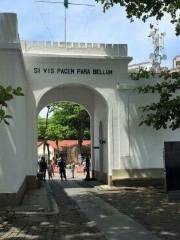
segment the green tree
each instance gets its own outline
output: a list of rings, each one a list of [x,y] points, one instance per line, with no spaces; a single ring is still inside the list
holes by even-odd
[[[158,74],[152,72],[148,72],[144,70],[140,70],[138,73],[134,73],[131,75],[132,79],[137,80],[141,78],[145,78],[147,79],[156,77],[160,80],[154,82],[154,84],[148,84],[144,86],[138,88],[138,92],[141,94],[149,94],[157,96],[157,101],[149,104],[145,106],[141,106],[140,109],[142,112],[141,121],[139,125],[144,125],[151,126],[157,130],[164,128],[164,129],[169,128],[174,130],[180,127],[180,98],[179,94],[180,86],[180,71],[178,72],[163,71]]]
[[[43,140],[45,135],[46,129],[45,125],[46,119],[41,117],[38,117],[38,138],[39,140]]]
[[[72,138],[74,139],[78,139],[79,149],[81,153],[82,142],[84,138],[85,139],[90,138],[90,119],[88,114],[86,110],[81,106],[77,104],[74,104],[66,102],[62,102],[62,103],[55,104],[53,109],[54,113],[52,118],[52,122],[56,123],[56,125],[60,124],[61,126],[61,133],[63,138],[66,139]]]
[[[38,120],[38,140],[44,141],[43,142],[43,154],[45,157],[45,152],[47,147],[48,159],[50,158],[50,154],[49,145],[47,141],[49,139],[50,139],[48,134],[49,120],[49,114],[51,113],[52,109],[52,105],[49,105],[45,108],[47,108],[46,117],[47,118],[43,118],[39,117]]]
[[[9,119],[11,119],[13,115],[7,114],[8,102],[12,100],[14,97],[15,96],[24,96],[23,92],[22,94],[22,89],[21,87],[13,88],[10,86],[5,87],[1,85],[0,86],[0,123],[3,122],[8,125],[9,125]]]
[[[77,139],[78,141],[80,152],[82,145],[82,141],[85,139],[90,139],[90,120],[89,116],[87,112],[83,107],[76,104],[71,103],[67,102],[63,102],[59,103],[56,103],[51,105],[51,109],[49,110],[53,113],[52,115],[48,120],[48,125],[47,122],[47,115],[46,118],[39,118],[38,121],[38,139],[49,139],[57,141],[57,140],[62,139]]]
[[[52,111],[53,107],[52,105],[49,105],[46,107],[47,109],[45,121],[45,129],[43,139],[44,148],[43,146],[44,157],[45,155],[45,148],[47,148],[48,156],[48,161],[50,158],[50,154],[49,145],[47,141],[48,139],[48,127],[49,119],[49,115]]]
[[[104,11],[112,7],[116,4],[120,5],[120,6],[125,8],[127,14],[127,18],[128,18],[132,21],[134,21],[134,17],[137,18],[141,19],[145,22],[148,18],[153,17],[154,17],[158,20],[162,19],[166,13],[170,14],[171,18],[171,23],[175,24],[176,32],[176,36],[180,35],[180,16],[178,11],[180,10],[180,1],[178,0],[94,0],[97,2],[101,3],[103,6]]]

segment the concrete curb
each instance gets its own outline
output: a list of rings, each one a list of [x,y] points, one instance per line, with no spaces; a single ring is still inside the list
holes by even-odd
[[[17,215],[29,215],[27,216],[31,215],[46,216],[56,215],[59,214],[59,209],[57,204],[53,196],[51,188],[48,182],[46,182],[45,186],[48,200],[50,204],[50,207],[49,208],[53,210],[44,212],[38,211],[19,211],[11,209],[9,210],[0,211],[0,214]]]
[[[103,184],[99,184],[98,181],[86,181],[86,182],[89,186],[94,187],[95,190],[102,191],[114,191],[126,189],[125,190],[131,189],[129,190],[136,189],[137,189],[137,187],[121,186],[111,186]],[[143,188],[145,187],[140,187]]]
[[[95,181],[86,181],[86,184],[92,187],[96,190],[100,191],[107,190],[111,190],[109,191],[113,190],[117,190],[118,188],[114,186],[111,186],[103,184],[99,184],[99,182],[94,180]]]
[[[113,206],[102,199],[98,196],[96,196],[96,188],[85,188],[77,183],[73,183],[72,187],[64,187],[66,194],[74,200],[78,205],[80,209],[86,216],[89,220],[95,223],[100,232],[102,232],[106,239],[111,240],[142,240],[146,239],[147,240],[161,240],[154,233],[148,230],[141,224],[137,222],[132,218],[122,213],[117,209]],[[94,184],[90,181],[90,185],[95,185]]]

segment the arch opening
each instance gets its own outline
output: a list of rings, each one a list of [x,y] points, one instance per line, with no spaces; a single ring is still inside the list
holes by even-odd
[[[38,102],[37,109],[38,114],[42,108],[53,103],[61,102],[65,102],[78,104],[84,107],[88,114],[90,119],[90,127],[91,145],[90,149],[91,163],[92,177],[107,184],[108,178],[108,141],[107,143],[108,135],[108,111],[107,104],[103,96],[95,90],[85,86],[81,85],[71,84],[67,84],[69,85],[64,85],[56,87],[45,92],[41,97]],[[77,162],[81,161],[82,164],[82,157],[77,158]]]
[[[39,161],[43,156],[47,162],[51,163],[52,168],[49,169],[48,173],[53,172],[53,175],[57,177],[59,171],[58,164],[61,157],[65,162],[67,167],[67,174],[68,178],[74,178],[75,175],[77,179],[86,177],[84,175],[88,172],[88,179],[91,176],[90,171],[84,171],[86,164],[86,159],[90,159],[91,153],[90,126],[90,116],[84,107],[83,107],[78,104],[70,102],[59,102],[47,106],[44,110],[47,110],[40,113],[38,119],[38,144],[37,151]],[[52,174],[49,174],[49,177],[52,177]],[[74,172],[76,173],[74,176]],[[87,173],[86,178],[87,180]]]

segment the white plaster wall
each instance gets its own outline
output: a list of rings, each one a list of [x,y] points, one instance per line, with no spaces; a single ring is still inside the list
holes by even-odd
[[[35,96],[38,107],[38,112],[49,103],[60,101],[72,101],[84,105],[91,116],[92,138],[92,146],[96,146],[93,137],[98,132],[93,130],[93,125],[97,122],[92,119],[96,116],[98,122],[102,118],[104,126],[105,132],[104,134],[107,142],[104,147],[104,172],[108,172],[108,165],[109,167],[109,173],[111,176],[111,161],[113,161],[114,156],[118,159],[118,145],[112,144],[114,136],[116,141],[118,120],[116,115],[117,111],[116,87],[117,83],[120,79],[124,82],[127,77],[127,63],[129,60],[125,58],[121,59],[101,58],[81,58],[67,57],[47,55],[32,55],[25,54],[25,63],[27,71]],[[75,74],[71,75],[67,74],[61,75],[54,73],[44,73],[42,68],[57,69],[58,67],[65,68],[72,68],[76,69],[78,68],[85,69],[83,68],[91,69],[95,68],[104,69],[112,69],[113,73],[112,75],[79,75]],[[97,162],[96,167],[98,171],[99,158],[97,152],[99,150],[92,150],[92,158]],[[34,73],[33,68],[40,68],[41,72],[39,73]],[[108,113],[108,108],[114,108],[113,115]],[[105,108],[103,101],[108,102],[108,106]],[[97,93],[100,93],[102,97],[98,97]],[[108,118],[111,121],[107,124]],[[116,116],[116,120],[112,118]],[[98,142],[99,146],[99,140],[97,136]],[[114,123],[114,129],[112,126]],[[96,155],[94,158],[94,152]],[[97,129],[96,125],[95,129]]]
[[[94,95],[95,93],[90,89],[83,85],[77,84],[66,84],[53,88],[52,88],[45,93],[44,94],[40,99],[40,100],[38,103],[37,111],[40,112],[40,110],[46,106],[51,103],[62,101],[69,101],[77,103],[83,105],[87,110],[91,117],[93,117],[94,105]],[[39,98],[38,95],[37,98]]]
[[[92,158],[92,168],[99,171],[99,155],[98,150],[93,149],[93,146],[99,146],[99,138],[98,133],[99,123],[100,119],[103,123],[104,132],[103,136],[106,141],[104,148],[104,152],[103,156],[104,162],[104,172],[108,172],[108,133],[107,129],[108,129],[107,123],[108,115],[107,106],[105,101],[99,93],[92,89],[84,85],[72,84],[67,85],[63,85],[52,89],[46,92],[42,97],[39,102],[38,107],[38,111],[39,111],[50,103],[61,101],[69,101],[77,103],[83,105],[86,109],[90,115],[91,121],[91,130],[92,152],[91,150]]]
[[[30,80],[38,107],[38,112],[45,106],[51,102],[62,101],[72,101],[84,105],[90,114],[91,116],[91,127],[92,145],[96,147],[97,143],[93,144],[94,137],[97,133],[97,126],[93,127],[94,124],[99,124],[99,120],[102,118],[104,126],[107,142],[104,147],[104,172],[108,172],[110,176],[112,173],[112,166],[117,164],[120,152],[118,142],[120,138],[118,134],[119,128],[117,91],[116,88],[118,82],[125,83],[128,77],[127,72],[127,65],[130,59],[125,57],[117,59],[115,58],[83,57],[76,58],[72,56],[54,56],[49,54],[45,55],[46,49],[43,55],[37,54],[32,55],[25,53],[25,63],[29,79]],[[111,69],[114,73],[111,75],[88,75],[78,74],[68,75],[70,74],[44,73],[43,68],[56,69],[59,67],[62,68],[71,68],[75,69],[80,68],[82,69],[86,68],[91,70],[95,68],[104,69]],[[92,159],[95,159],[96,163],[96,170],[99,170],[98,162],[99,162],[98,150],[92,150]],[[34,68],[40,68],[40,73],[34,73]],[[102,98],[107,104],[105,108]],[[101,94],[101,97],[98,97],[98,93],[96,96],[96,92]],[[98,146],[99,142],[98,136],[95,137],[98,139]],[[93,120],[95,116],[97,120]]]
[[[137,92],[133,90],[138,86],[143,85],[148,83],[145,81],[139,81],[127,80],[125,85],[120,83],[120,88],[121,89],[117,90],[118,99],[117,103],[118,107],[118,113],[119,125],[118,129],[119,135],[119,139],[118,143],[119,147],[119,155],[118,159],[114,161],[113,169],[137,169],[160,168],[164,168],[163,153],[164,141],[178,141],[180,138],[180,134],[178,130],[174,131],[161,129],[157,131],[151,127],[143,126],[139,126],[141,114],[138,107],[148,104],[156,100],[156,97],[153,95],[147,95],[137,94]],[[157,79],[152,80],[148,80],[149,85],[152,81],[157,81]]]
[[[108,107],[106,103],[100,96],[96,95],[95,97],[94,112],[94,146],[97,147],[99,146],[100,148],[100,144],[99,139],[100,141],[99,132],[99,128],[100,120],[102,123],[102,127],[103,131],[102,135],[102,139],[105,140],[105,144],[102,145],[103,151],[102,158],[103,162],[102,166],[103,166],[102,170],[104,173],[108,173],[108,141],[110,141],[108,138]],[[95,170],[98,171],[100,171],[100,149],[94,149]]]
[[[30,84],[26,75],[26,96],[25,94],[26,100],[26,119],[24,119],[26,123],[27,135],[27,140],[26,138],[27,143],[26,148],[27,149],[25,162],[26,162],[28,169],[27,175],[36,175],[37,171],[37,150],[36,152],[37,144],[37,119],[36,104],[33,92]]]
[[[169,130],[164,130],[156,131],[149,127],[139,127],[138,125],[140,118],[138,107],[141,103],[145,103],[150,101],[151,97],[138,95],[130,89],[144,83],[142,82],[134,82],[128,79],[127,66],[130,58],[126,57],[126,46],[121,54],[119,46],[111,47],[106,49],[106,46],[93,48],[93,45],[83,45],[82,49],[79,43],[77,50],[63,48],[63,52],[66,56],[62,55],[61,51],[58,47],[53,45],[47,49],[45,48],[40,49],[42,43],[29,52],[27,47],[22,57],[18,39],[16,15],[1,16],[0,27],[0,84],[12,85],[14,87],[19,85],[23,87],[25,97],[16,97],[9,105],[9,111],[14,117],[9,127],[2,124],[0,126],[0,192],[17,192],[26,175],[34,175],[36,171],[37,157],[36,153],[37,129],[37,113],[49,103],[60,101],[72,101],[83,105],[87,110],[91,117],[92,146],[99,146],[99,121],[103,121],[103,137],[106,142],[104,146],[103,160],[104,158],[103,171],[111,175],[113,169],[124,169],[163,168],[163,141],[179,140],[180,135],[178,130],[173,132]],[[42,72],[44,68],[60,68],[87,69],[109,69],[113,71],[112,75],[62,74]],[[92,158],[95,159],[95,170],[99,170],[99,154],[97,149],[92,151]],[[41,73],[35,73],[33,68],[40,68]],[[13,169],[11,174],[7,174],[9,169]],[[76,56],[69,54],[75,51]],[[60,53],[55,52],[57,47]],[[25,65],[24,70],[23,57]]]
[[[5,44],[10,43],[17,43],[18,41],[18,30],[17,17],[15,13],[0,13],[0,42]]]
[[[117,111],[115,112],[116,116],[117,117],[113,120],[117,119],[116,124],[117,125],[116,140],[114,143],[116,147],[118,154],[115,158],[113,164],[113,169],[125,169],[130,167],[131,169],[131,161],[129,145],[129,133],[130,135],[129,126],[129,102],[128,104],[129,98],[129,90],[122,90],[116,92],[117,94]]]
[[[64,56],[68,55],[80,57],[78,56],[89,56],[110,57],[114,58],[119,57],[126,57],[127,55],[127,44],[111,44],[93,43],[71,42],[63,42],[43,41],[21,41],[21,45],[24,53],[33,54],[51,54]]]
[[[92,140],[94,146],[99,145],[99,121],[102,120],[106,129],[104,139],[108,138],[104,154],[104,171],[111,175],[111,169],[129,169],[158,168],[163,167],[163,144],[164,140],[177,140],[179,136],[178,132],[164,131],[156,131],[150,128],[138,126],[139,118],[138,105],[143,102],[148,101],[148,97],[138,96],[129,89],[143,83],[140,82],[136,83],[128,80],[127,65],[130,59],[125,57],[119,59],[111,57],[81,56],[71,56],[67,54],[66,56],[59,56],[55,55],[48,49],[47,55],[45,48],[41,53],[34,51],[32,55],[25,51],[25,64],[27,72],[35,97],[38,111],[51,102],[60,101],[72,101],[84,105],[90,114],[92,123],[92,136],[94,136]],[[97,75],[75,74],[71,75],[69,74],[59,75],[55,73],[44,73],[42,68],[59,68],[84,68],[91,69],[95,68],[104,69],[112,69],[113,75]],[[94,150],[92,154],[95,161],[95,170],[99,170],[99,159],[98,150]],[[41,73],[35,73],[33,68],[40,68]],[[101,93],[101,98],[97,93]],[[83,50],[79,51],[82,55]],[[102,100],[105,99],[106,105]]]
[[[35,103],[32,95],[30,95],[31,90],[28,85],[25,73],[21,54],[20,49],[4,49],[4,50],[0,48],[0,83],[4,86],[10,85],[14,87],[21,86],[25,95],[24,97],[15,97],[10,103],[8,109],[9,113],[13,115],[13,118],[10,122],[10,126],[6,126],[4,123],[0,124],[0,192],[17,192],[25,178],[26,175],[35,175],[33,161],[34,158],[32,146],[33,141],[30,133],[32,129],[33,125],[33,109],[32,107]],[[29,152],[29,146],[32,149]]]
[[[157,131],[151,127],[148,127],[144,125],[140,127],[138,126],[140,119],[141,114],[137,106],[142,106],[151,102],[155,100],[155,96],[149,96],[149,97],[131,93],[129,100],[129,121],[130,129],[129,127],[130,135],[130,145],[131,167],[134,168],[164,168],[163,153],[164,141],[177,141],[180,139],[180,135],[179,130],[174,131],[170,130],[164,130],[162,129]]]
[[[127,69],[128,59],[122,59],[100,58],[101,59],[95,58],[83,58],[79,57],[78,59],[71,56],[65,57],[60,56],[60,57],[48,55],[41,56],[39,55],[30,56],[32,55],[24,55],[25,64],[30,82],[35,95],[36,101],[38,102],[42,95],[49,90],[62,84],[71,84],[76,83],[85,85],[90,87],[98,91],[104,95],[104,90],[108,89],[112,89],[116,88],[117,82],[121,81],[125,81],[127,78]],[[72,68],[76,69],[80,68],[82,69],[86,68],[91,70],[95,68],[104,69],[112,69],[113,73],[112,75],[95,75],[77,74],[69,75],[71,74],[44,73],[43,70],[45,68],[52,68],[56,69],[60,67],[61,68]],[[34,68],[40,68],[41,72],[39,73],[34,73]]]

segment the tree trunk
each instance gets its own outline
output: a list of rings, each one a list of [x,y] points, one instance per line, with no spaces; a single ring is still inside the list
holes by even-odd
[[[43,141],[44,142],[43,145],[44,143],[43,150],[43,154],[45,158],[45,148],[47,147],[48,157],[48,161],[49,159],[49,154],[50,156],[49,148],[49,144],[47,142],[47,135],[48,121],[50,109],[50,106],[47,106],[46,120],[45,125],[45,133]],[[48,145],[48,148],[47,146]]]
[[[43,155],[45,158],[45,150],[46,144],[45,140],[43,140]]]
[[[78,146],[79,154],[83,153],[82,152],[82,144],[83,140],[82,139],[78,139]]]
[[[56,142],[57,150],[59,150],[58,138],[57,140],[56,138]]]
[[[47,142],[46,144],[48,155],[48,160],[50,160],[50,155],[49,144]]]

